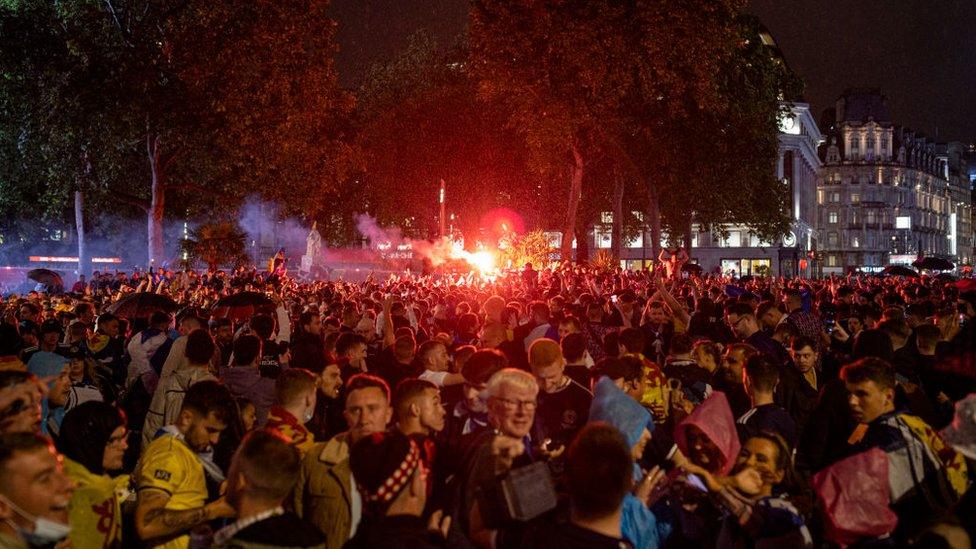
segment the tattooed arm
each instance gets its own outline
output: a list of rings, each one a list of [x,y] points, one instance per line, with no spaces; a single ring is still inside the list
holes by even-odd
[[[135,516],[136,529],[140,538],[145,540],[178,534],[188,531],[198,525],[217,518],[234,517],[234,512],[223,497],[199,508],[184,510],[176,510],[164,509],[171,496],[162,490],[149,488],[140,491]]]

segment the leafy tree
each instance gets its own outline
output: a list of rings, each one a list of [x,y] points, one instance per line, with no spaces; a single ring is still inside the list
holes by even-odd
[[[505,268],[520,268],[530,262],[534,267],[544,267],[551,262],[552,253],[555,251],[550,240],[542,230],[535,230],[521,235],[512,233],[500,244],[500,250],[499,265]]]
[[[316,212],[329,206],[320,190],[331,188],[346,170],[345,117],[353,102],[338,86],[332,62],[334,24],[326,14],[326,0],[276,2],[269,0],[241,3],[170,0],[81,0],[64,4],[24,0],[5,3],[0,10],[0,24],[4,31],[1,99],[8,105],[23,105],[3,124],[15,135],[28,131],[44,164],[75,184],[82,178],[107,199],[132,205],[147,214],[149,262],[165,261],[163,229],[167,201],[178,204],[179,216],[232,209],[251,191],[285,202],[290,211]],[[59,158],[73,169],[60,169]]]
[[[523,139],[529,151],[530,167],[554,182],[559,182],[546,197],[546,213],[558,219],[562,231],[561,252],[564,259],[570,258],[587,164],[609,140],[618,118],[618,107],[628,89],[631,69],[620,56],[627,51],[627,37],[619,32],[629,11],[622,4],[604,1],[594,2],[557,1],[539,2],[512,2],[501,0],[477,0],[472,2],[470,25],[473,71],[477,76],[482,97],[502,103],[508,114],[507,122]]]
[[[691,0],[679,3],[657,0],[627,2],[552,0],[544,2],[510,2],[499,0],[476,0],[471,9],[472,67],[480,82],[481,93],[505,104],[509,125],[521,134],[531,154],[532,166],[549,177],[567,182],[547,200],[552,215],[564,212],[562,254],[568,258],[572,232],[582,237],[604,209],[611,206],[617,220],[625,220],[624,195],[633,196],[636,182],[644,200],[625,202],[646,204],[655,258],[663,227],[673,236],[687,232],[693,219],[706,226],[727,222],[750,223],[763,235],[781,231],[787,221],[782,211],[783,193],[772,177],[776,138],[777,95],[790,85],[786,67],[772,63],[760,46],[754,23],[740,16],[744,0]],[[585,238],[578,238],[577,259],[586,259]],[[624,228],[615,227],[614,249],[619,251]]]
[[[217,221],[201,225],[192,231],[190,238],[183,241],[183,248],[187,255],[187,261],[201,261],[207,264],[210,271],[215,271],[222,265],[232,265],[236,267],[248,264],[250,260],[246,247],[246,234],[234,221]]]
[[[358,96],[359,145],[363,154],[362,199],[359,204],[383,223],[397,224],[411,237],[427,237],[437,233],[439,181],[445,180],[447,212],[457,214],[451,224],[473,241],[483,217],[493,208],[515,206],[530,223],[538,222],[536,205],[542,197],[538,181],[526,168],[525,149],[518,137],[504,126],[504,115],[497,104],[479,101],[463,45],[442,49],[426,33],[412,36],[403,54],[370,68]]]

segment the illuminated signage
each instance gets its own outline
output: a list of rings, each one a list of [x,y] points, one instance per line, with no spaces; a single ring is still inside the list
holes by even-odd
[[[895,223],[896,229],[906,229],[910,230],[912,227],[912,221],[910,216],[897,216],[895,219]]]
[[[29,261],[34,262],[72,263],[77,263],[80,259],[77,257],[63,256],[29,256]],[[121,258],[115,257],[94,257],[90,259],[92,263],[99,263],[118,264],[122,263]]]

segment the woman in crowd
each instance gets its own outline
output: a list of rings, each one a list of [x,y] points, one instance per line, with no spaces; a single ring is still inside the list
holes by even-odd
[[[78,405],[65,415],[57,447],[65,457],[64,464],[65,472],[74,482],[76,487],[69,504],[70,523],[72,527],[70,537],[75,548],[93,547],[112,548],[122,547],[122,522],[121,503],[128,495],[129,475],[110,476],[111,472],[120,470],[123,466],[123,456],[127,447],[126,419],[124,413],[114,406],[98,401],[90,401]]]

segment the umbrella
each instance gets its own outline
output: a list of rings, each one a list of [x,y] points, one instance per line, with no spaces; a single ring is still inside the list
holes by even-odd
[[[940,273],[934,278],[947,282],[954,282],[959,279],[952,274],[946,273]]]
[[[892,265],[883,269],[881,275],[894,276],[915,277],[919,276],[917,272],[907,267],[899,265]]]
[[[953,263],[945,259],[936,257],[924,257],[926,258],[919,259],[913,262],[913,266],[914,266],[920,269],[935,270],[944,271],[953,269],[954,267]]]
[[[956,287],[958,288],[960,293],[976,290],[976,279],[968,278],[964,278],[955,282]]]
[[[246,291],[224,297],[218,300],[213,306],[211,313],[214,318],[229,318],[235,320],[246,319],[260,313],[273,314],[276,308],[274,301],[263,293],[251,291]]]
[[[168,313],[173,313],[179,308],[178,304],[172,299],[167,296],[150,292],[135,292],[127,295],[107,307],[106,311],[115,315],[129,319],[140,318],[148,318],[154,311],[162,311]]]
[[[51,288],[63,288],[64,286],[62,277],[58,273],[48,269],[41,268],[31,270],[27,274],[27,278]]]

